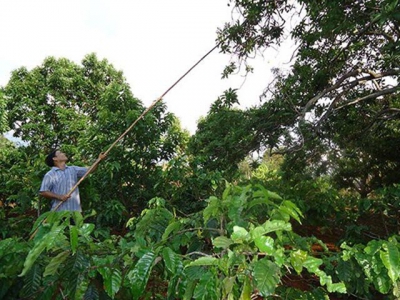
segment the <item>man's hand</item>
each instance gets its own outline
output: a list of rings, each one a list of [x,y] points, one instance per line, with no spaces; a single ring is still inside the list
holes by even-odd
[[[42,191],[41,190],[40,195],[48,199],[56,199],[63,202],[67,200],[71,197],[71,196],[55,194],[55,193],[48,191]]]
[[[59,195],[58,200],[62,201],[63,202],[64,202],[70,198],[72,196],[68,195]]]
[[[107,156],[106,154],[102,153],[100,153],[98,157],[98,158],[100,161],[105,159]]]

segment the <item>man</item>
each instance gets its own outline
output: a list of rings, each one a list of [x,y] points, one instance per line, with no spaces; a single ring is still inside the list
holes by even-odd
[[[45,160],[46,164],[52,169],[46,173],[43,179],[39,192],[41,196],[52,200],[51,206],[51,210],[55,210],[57,206],[57,211],[82,211],[80,201],[79,191],[77,187],[69,197],[67,194],[78,181],[78,179],[84,176],[88,169],[87,167],[69,166],[66,165],[68,158],[65,154],[59,150],[55,150],[48,155]],[[105,156],[102,152],[99,156],[100,160],[104,160]]]

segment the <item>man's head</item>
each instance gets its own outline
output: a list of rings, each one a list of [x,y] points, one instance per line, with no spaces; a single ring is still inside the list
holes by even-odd
[[[54,166],[59,162],[66,162],[68,159],[65,153],[61,152],[61,151],[57,149],[53,151],[46,157],[45,162],[49,167],[53,167]]]

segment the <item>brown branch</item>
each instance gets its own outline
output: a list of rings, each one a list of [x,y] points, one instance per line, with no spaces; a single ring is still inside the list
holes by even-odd
[[[400,74],[400,70],[394,69],[388,70],[384,72],[378,73],[374,72],[371,70],[356,69],[356,70],[350,72],[344,75],[336,81],[336,83],[330,87],[325,89],[317,95],[310,100],[308,102],[304,108],[301,116],[301,120],[303,120],[307,111],[320,99],[329,93],[341,87],[346,87],[335,99],[327,110],[331,110],[336,104],[340,98],[344,93],[354,87],[361,82],[370,80],[374,81],[376,79],[382,78],[388,76],[392,76]],[[345,80],[351,77],[354,77],[362,73],[366,73],[370,75],[362,77],[349,82],[345,82]],[[382,91],[379,86],[376,88],[380,91],[378,92]],[[378,83],[374,82],[375,86]],[[387,92],[391,94],[391,91]]]
[[[381,90],[366,96],[358,98],[353,101],[347,103],[337,108],[336,110],[338,110],[344,107],[355,104],[359,102],[371,99],[374,99],[380,96],[390,94],[400,90],[400,87],[398,86],[393,87],[395,88],[384,89],[386,90]]]

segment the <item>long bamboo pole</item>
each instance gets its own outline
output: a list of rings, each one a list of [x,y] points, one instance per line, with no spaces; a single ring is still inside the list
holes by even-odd
[[[163,99],[167,93],[171,90],[185,77],[199,64],[221,44],[218,43],[202,57],[187,71],[173,84],[143,112],[126,130],[122,133],[104,153],[104,155],[108,155],[108,154],[122,138],[126,136],[131,130],[147,113],[153,109],[155,105]],[[80,179],[70,190],[67,194],[68,198],[73,193],[80,184],[96,167],[100,162],[102,158],[98,158],[88,169],[84,176],[80,178]],[[31,240],[35,236],[38,230],[39,226],[47,220],[45,218],[38,226],[35,231],[30,238]],[[54,209],[55,212],[63,202],[61,201]]]

